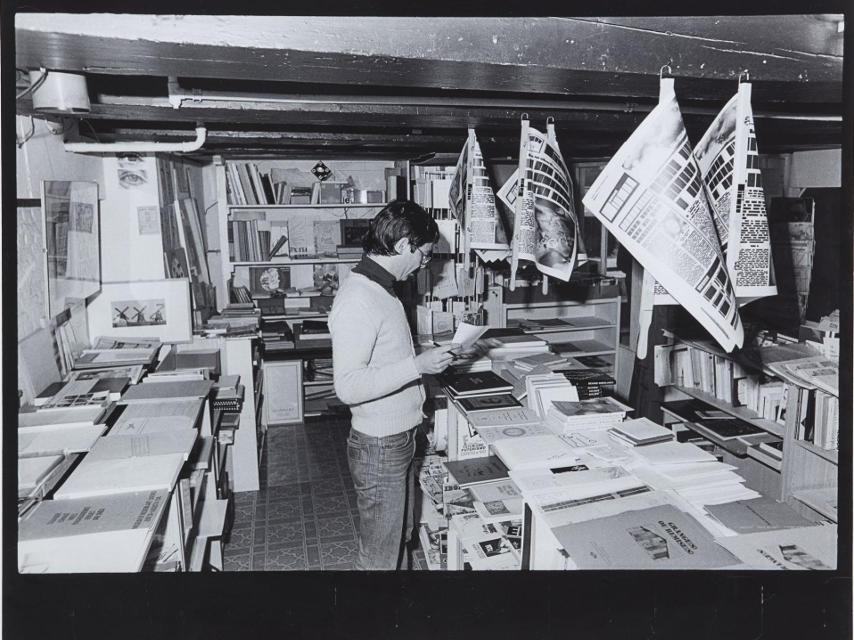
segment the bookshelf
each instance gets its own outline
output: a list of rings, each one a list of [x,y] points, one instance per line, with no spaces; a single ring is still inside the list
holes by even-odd
[[[299,289],[313,287],[315,265],[355,265],[360,258],[353,256],[339,257],[324,254],[334,251],[335,242],[342,243],[335,224],[344,219],[370,219],[387,203],[388,189],[395,188],[395,194],[405,195],[408,170],[405,162],[391,160],[323,160],[324,165],[331,171],[330,177],[323,183],[311,173],[317,164],[313,161],[286,159],[225,158],[218,156],[214,160],[218,212],[215,233],[216,239],[209,244],[219,246],[216,279],[217,307],[220,311],[229,301],[229,293],[232,286],[250,284],[249,268],[280,264],[289,268],[290,286]],[[269,225],[271,236],[281,237],[283,228],[288,237],[287,256],[275,256],[264,259],[246,258],[243,253],[265,254],[264,246],[253,237],[238,248],[239,238],[245,238],[257,228],[259,222],[265,231]],[[294,181],[294,193],[300,188],[317,192],[308,203],[270,203],[274,198],[291,197],[291,187],[286,187],[287,195],[274,185]],[[260,190],[242,178],[237,180],[234,173],[250,166],[252,177],[261,176],[268,184],[274,176],[281,176],[282,183],[273,182],[273,193],[265,187]],[[329,192],[320,191],[329,185],[358,185],[358,189],[339,189],[339,201],[331,202],[321,200],[330,197]],[[323,227],[332,235],[326,237],[331,246],[319,246],[314,242],[318,223],[331,225]],[[262,203],[257,204],[237,203],[247,195]],[[372,202],[355,201],[366,193],[371,195]],[[307,183],[310,187],[297,187]]]
[[[517,296],[507,297],[512,292],[505,292],[505,301],[501,305],[500,328],[517,327],[522,320],[559,319],[566,321],[566,326],[550,327],[532,332],[549,343],[553,351],[566,356],[599,356],[610,363],[608,371],[613,377],[617,378],[617,352],[619,337],[621,299],[617,297],[590,299],[583,301],[568,300],[516,301],[520,290],[516,291]]]
[[[728,354],[706,341],[682,338],[666,330],[669,344],[655,346],[655,379],[658,386],[666,388],[666,399],[695,398],[738,418],[782,440],[782,461],[779,471],[752,457],[728,461],[740,467],[740,473],[750,480],[756,479],[755,488],[787,503],[807,518],[815,520],[829,519],[836,522],[836,514],[825,506],[827,501],[835,503],[838,483],[838,450],[823,448],[805,437],[812,414],[808,413],[806,403],[814,403],[809,395],[817,392],[791,378],[782,378],[769,365],[779,361],[818,354],[808,346],[796,344],[778,345],[762,348],[748,348]],[[700,388],[709,381],[677,379],[680,369],[674,365],[673,352],[690,352],[714,359],[718,366],[713,377],[718,378],[722,370],[728,384],[732,385],[732,372],[741,368],[741,375],[772,385],[782,382],[784,390],[778,399],[768,401],[777,403],[775,419],[760,414],[756,409],[732,402],[728,396],[735,394],[713,385],[711,389]],[[816,492],[823,495],[828,500],[815,500]],[[692,429],[701,434],[701,429]]]

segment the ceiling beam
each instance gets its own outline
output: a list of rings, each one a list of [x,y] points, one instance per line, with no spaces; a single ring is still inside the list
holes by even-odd
[[[250,80],[520,93],[524,94],[655,97],[659,88],[654,80],[662,64],[669,63],[685,92],[698,99],[721,99],[733,94],[733,82],[744,69],[750,70],[756,102],[841,102],[842,46],[833,16],[748,16],[693,19],[678,18],[598,19],[548,18],[348,18],[17,14],[16,19],[16,66],[123,75],[180,76]]]

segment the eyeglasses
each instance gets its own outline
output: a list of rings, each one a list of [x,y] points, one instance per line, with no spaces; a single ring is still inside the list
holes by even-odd
[[[421,255],[421,266],[425,266],[431,261],[433,256],[432,253],[427,254],[422,251],[419,246],[415,248]]]

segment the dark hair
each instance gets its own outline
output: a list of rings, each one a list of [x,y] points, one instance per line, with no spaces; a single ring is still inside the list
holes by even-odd
[[[409,200],[398,200],[390,203],[385,207],[371,220],[369,229],[363,240],[363,248],[366,254],[383,255],[395,255],[395,244],[402,238],[407,238],[412,246],[418,247],[429,242],[436,243],[439,238],[438,226],[434,219],[419,205]]]

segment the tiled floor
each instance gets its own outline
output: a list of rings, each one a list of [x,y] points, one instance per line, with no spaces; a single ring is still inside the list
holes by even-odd
[[[350,420],[312,420],[304,424],[275,426],[268,430],[260,467],[261,489],[256,492],[242,492],[234,495],[235,515],[230,540],[225,546],[224,570],[233,571],[351,570],[357,553],[358,509],[346,458],[346,441]],[[413,569],[427,569],[421,551],[413,552]]]

